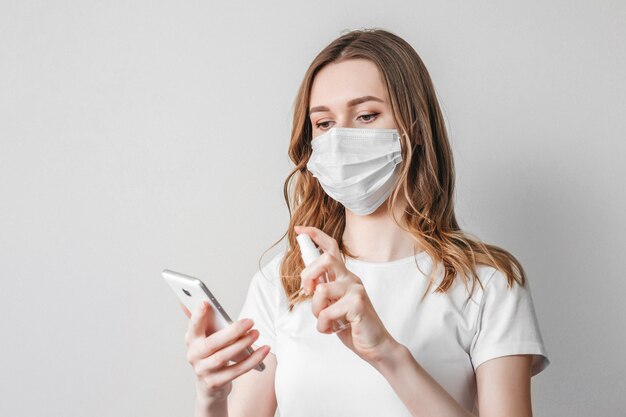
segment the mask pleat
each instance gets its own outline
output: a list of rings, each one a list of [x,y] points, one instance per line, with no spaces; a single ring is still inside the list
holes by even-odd
[[[398,131],[394,129],[333,128],[324,134],[314,139],[312,143],[312,154],[306,167],[318,180],[326,193],[345,207],[359,214],[368,214],[372,212],[384,202],[391,192],[399,171],[399,165],[402,161]]]

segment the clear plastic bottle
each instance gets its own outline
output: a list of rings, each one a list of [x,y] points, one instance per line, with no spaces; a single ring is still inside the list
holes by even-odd
[[[309,265],[316,259],[321,256],[321,252],[315,245],[308,234],[303,233],[296,236],[296,239],[300,248],[300,249],[305,266]],[[342,319],[338,319],[337,321],[333,322],[332,327],[333,334],[334,333],[338,332],[350,327],[350,322]],[[324,273],[325,281],[330,283],[327,273]]]

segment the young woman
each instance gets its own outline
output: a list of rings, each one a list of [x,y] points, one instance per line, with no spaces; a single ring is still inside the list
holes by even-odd
[[[454,164],[443,118],[429,74],[415,50],[401,38],[383,29],[366,29],[345,33],[321,51],[308,69],[297,96],[289,155],[296,166],[285,181],[285,195],[290,214],[287,248],[253,276],[239,320],[219,332],[206,326],[213,312],[208,307],[192,313],[187,335],[188,359],[197,377],[196,416],[272,417],[278,407],[281,417],[459,416],[501,417],[527,417],[532,416],[530,378],[549,365],[523,268],[513,255],[500,247],[484,243],[460,230],[454,211]],[[322,250],[323,255],[305,268],[295,235],[307,233]],[[350,327],[333,332],[336,320],[348,321]],[[257,350],[248,357],[241,353],[249,345]],[[262,360],[267,369],[250,371]]]

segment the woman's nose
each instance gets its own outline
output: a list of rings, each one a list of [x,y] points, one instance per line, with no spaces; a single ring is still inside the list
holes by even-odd
[[[339,118],[338,116],[336,123],[332,126],[337,127],[342,127],[351,128],[356,127],[356,124],[351,120],[348,117],[344,118]]]

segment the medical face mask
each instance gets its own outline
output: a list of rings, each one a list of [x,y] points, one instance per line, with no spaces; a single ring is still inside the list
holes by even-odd
[[[318,181],[327,194],[346,208],[359,215],[367,215],[373,213],[390,195],[400,170],[401,155],[400,138],[397,129],[365,128],[346,128],[334,127],[312,140],[312,154],[307,164],[308,169]]]

